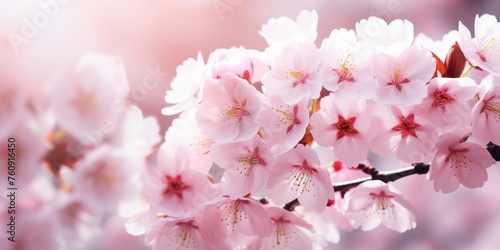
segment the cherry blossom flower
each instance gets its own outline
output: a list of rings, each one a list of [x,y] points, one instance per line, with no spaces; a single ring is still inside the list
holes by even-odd
[[[173,106],[166,107],[162,109],[162,115],[171,115],[187,111],[195,107],[199,102],[201,98],[201,94],[202,86],[206,78],[206,67],[201,52],[199,52],[196,59],[190,58],[184,61],[183,64],[178,66],[176,70],[176,76],[170,84],[171,90],[166,90],[165,103],[174,104]]]
[[[219,80],[210,80],[205,83],[204,88],[204,95],[196,113],[197,124],[203,133],[215,142],[225,143],[232,141],[241,141],[250,139],[258,133],[259,125],[256,121],[261,109],[261,99],[256,89],[246,81],[231,73],[223,75]]]
[[[63,76],[56,80],[53,90],[53,105],[57,120],[57,124],[72,135],[87,144],[98,145],[101,141],[91,137],[93,130],[98,129],[103,126],[102,122],[116,122],[122,111],[116,106],[124,101],[124,99],[128,93],[129,87],[125,73],[125,69],[122,63],[116,58],[99,54],[87,53],[78,61],[75,67],[66,72]]]
[[[360,185],[348,191],[345,196],[346,202],[346,215],[350,220],[354,228],[360,228],[364,231],[372,230],[382,224],[388,228],[402,233],[408,230],[416,227],[415,209],[407,200],[402,197],[401,193],[392,186],[378,180],[362,182]]]
[[[463,142],[465,136],[453,133],[449,133],[442,136],[437,143],[436,148],[437,149],[428,174],[428,179],[434,182],[434,188],[436,192],[441,191],[444,193],[449,193],[455,191],[461,184],[469,188],[475,188],[482,187],[484,183],[488,178],[486,169],[496,162],[491,156],[484,146],[471,142]]]
[[[441,40],[433,40],[429,37],[422,33],[418,34],[415,38],[414,43],[415,45],[419,45],[429,50],[433,53],[439,58],[444,61],[447,55],[448,51],[458,40],[460,35],[457,30],[452,30],[443,36]]]
[[[282,17],[278,19],[272,18],[266,23],[258,33],[264,37],[269,46],[293,46],[301,42],[307,42],[312,43],[316,40],[317,34],[316,30],[318,19],[317,12],[314,10],[310,12],[305,10],[300,12],[295,22],[291,19],[286,17]]]
[[[42,166],[41,162],[44,156],[50,148],[50,147],[43,137],[39,135],[36,129],[36,125],[35,118],[25,110],[19,110],[18,114],[14,114],[6,120],[12,125],[7,127],[5,131],[0,131],[0,140],[5,143],[0,144],[0,159],[3,163],[6,171],[0,172],[0,177],[7,183],[9,173],[8,168],[9,166],[8,159],[15,164],[15,176],[10,176],[15,178],[15,183],[18,185],[25,185],[31,182],[33,178],[42,173]]]
[[[184,116],[174,119],[171,125],[165,134],[165,142],[174,145],[180,145],[183,147],[187,147],[190,155],[190,159],[192,168],[199,171],[204,174],[208,173],[213,164],[212,158],[209,153],[214,141],[201,132],[195,121],[196,108],[191,110],[186,112]]]
[[[11,129],[15,124],[15,117],[13,120],[12,114],[17,114],[21,112],[26,114],[26,112],[23,108],[23,104],[27,101],[26,94],[23,88],[14,84],[6,83],[0,80],[0,89],[2,90],[0,93],[0,120],[2,120],[0,127],[0,135],[2,135],[11,130]],[[0,68],[0,72],[4,77],[7,73],[5,68]]]
[[[263,206],[257,201],[251,198],[242,197],[237,199],[233,199],[222,196],[212,204],[207,205],[198,217],[201,227],[206,230],[209,234],[217,239],[224,240],[230,237],[235,237],[240,238],[245,235],[263,237],[269,236],[271,233],[272,226],[270,218]]]
[[[272,221],[272,232],[270,236],[264,237],[260,237],[255,244],[255,249],[288,249],[290,250],[295,249],[299,250],[304,249],[312,249],[312,244],[311,240],[306,233],[306,231],[313,231],[313,227],[303,219],[295,214],[277,207],[267,207],[266,210],[270,216]]]
[[[372,130],[376,135],[371,141],[371,149],[376,153],[380,155],[386,155],[392,152],[396,152],[397,158],[408,163],[431,161],[431,153],[438,138],[438,134],[435,128],[427,123],[421,116],[415,115],[413,107],[406,107],[402,108],[395,106],[384,107],[373,113],[382,119],[372,120]]]
[[[398,55],[392,55],[385,53],[379,53],[374,56],[374,67],[375,77],[379,85],[376,91],[377,97],[379,102],[384,104],[413,105],[421,103],[423,98],[427,96],[426,85],[433,75],[435,70],[435,61],[432,57],[431,53],[427,50],[417,46],[410,46]]]
[[[119,216],[127,220],[124,224],[126,232],[132,235],[137,236],[146,234],[149,229],[153,227],[158,218],[156,213],[151,210],[151,206],[148,201],[146,195],[142,194],[135,199],[130,201],[124,202],[119,206]]]
[[[207,69],[211,75],[208,77],[218,79],[223,75],[227,73],[234,73],[239,77],[246,80],[251,83],[254,83],[260,81],[264,73],[269,70],[268,66],[260,60],[261,56],[259,51],[247,49],[241,47],[232,47],[228,49],[218,49],[211,53],[207,62]]]
[[[147,157],[152,151],[154,146],[159,143],[161,138],[159,134],[160,129],[156,118],[152,117],[145,117],[140,109],[136,106],[130,106],[127,111],[123,121],[116,125],[116,127],[110,136],[111,138],[111,143],[116,146],[128,151],[139,157]],[[102,131],[103,133],[109,131]]]
[[[192,215],[213,196],[218,195],[212,188],[207,176],[198,171],[191,168],[191,164],[189,151],[185,148],[177,145],[171,145],[164,143],[159,149],[157,158],[158,166],[155,168],[148,168],[146,174],[144,192],[148,198],[153,210],[169,216],[187,216]]]
[[[92,208],[88,207],[88,203],[82,200],[79,200],[77,196],[63,193],[59,198],[55,200],[55,205],[51,209],[49,218],[54,218],[54,220],[58,233],[67,245],[66,247],[73,249],[84,249],[89,247],[89,243],[96,235],[99,231],[100,224],[99,223],[102,218],[101,214],[95,212]]]
[[[476,95],[478,88],[474,80],[467,78],[440,78],[433,78],[428,85],[428,94],[421,104],[418,105],[414,108],[416,113],[427,120],[432,125],[436,127],[440,132],[455,131],[462,128],[470,126],[472,118],[471,115],[471,109],[467,103],[470,100]]]
[[[315,141],[321,146],[333,146],[335,154],[339,160],[350,166],[357,166],[361,161],[365,160],[368,154],[369,146],[366,136],[370,125],[370,120],[366,113],[368,108],[364,100],[354,100],[343,102],[337,99],[334,95],[330,95],[321,99],[321,109],[311,116],[310,123],[312,127],[311,132]]]
[[[370,52],[363,50],[361,45],[357,41],[356,35],[353,30],[340,29],[340,30],[335,29],[331,33],[329,38],[324,39],[321,46],[322,58],[322,65],[320,71],[322,81],[325,88],[334,92],[338,98],[347,99],[353,99],[358,97],[364,99],[372,99],[375,95],[374,91],[376,87],[376,82],[373,76],[373,67]]]
[[[500,25],[497,21],[496,16],[485,14],[479,17],[478,14],[475,19],[475,25],[474,29],[475,37],[472,39],[469,29],[460,22],[459,27],[460,38],[458,42],[467,60],[474,66],[479,67],[492,73],[499,74],[500,70],[499,63],[500,65]]]
[[[201,230],[199,225],[194,218],[175,218],[167,217],[158,219],[154,226],[148,233],[145,240],[146,245],[152,245],[152,250],[167,249],[215,249],[215,246],[211,243],[203,230]]]
[[[500,133],[498,132],[500,128],[500,78],[496,76],[490,75],[481,82],[479,93],[479,100],[475,105],[472,111],[472,131],[475,140],[485,145],[490,141],[497,145],[500,145]]]
[[[406,20],[397,19],[388,24],[383,19],[374,16],[364,19],[356,23],[356,32],[358,39],[358,41],[371,48],[383,47],[387,47],[392,50],[396,47],[401,48],[405,48],[411,45],[414,38],[414,30],[413,25],[410,21]]]
[[[333,190],[328,171],[320,166],[320,161],[316,152],[311,147],[300,144],[294,148],[276,157],[275,165],[270,175],[267,187],[267,194],[276,205],[282,205],[297,198],[304,207],[312,211],[320,212],[324,210],[329,199],[333,197]]]
[[[232,198],[239,198],[249,193],[258,194],[262,192],[267,183],[271,169],[274,163],[274,157],[265,142],[257,135],[253,139],[242,142],[235,142],[224,144],[214,144],[210,152],[214,162],[220,167],[225,169],[223,180],[225,180],[221,185],[221,190]]]
[[[313,249],[327,249],[333,247],[333,243],[339,243],[340,239],[340,233],[331,215],[333,215],[331,212],[336,210],[332,210],[332,206],[327,207],[322,213],[313,212],[306,209],[300,206],[299,206],[294,209],[294,212],[297,212],[305,221],[314,226],[315,232],[307,230],[305,231],[311,239],[314,245]]]
[[[145,165],[144,160],[122,149],[103,144],[87,153],[84,158],[77,162],[74,167],[74,184],[73,188],[78,195],[94,210],[107,212],[116,210],[119,203],[124,200],[129,199],[137,195],[139,176],[139,172]]]
[[[309,123],[309,112],[307,99],[303,99],[296,104],[292,105],[285,104],[280,95],[271,95],[266,98],[263,104],[263,108],[258,120],[261,126],[268,129],[269,133],[273,133],[273,142],[283,144],[288,149],[293,148],[303,137],[306,131],[306,129]],[[274,143],[268,142],[268,143],[272,144]]]
[[[318,98],[322,87],[320,77],[318,73],[321,57],[321,53],[313,43],[300,43],[297,48],[293,47],[285,47],[278,56],[275,57],[272,63],[271,70],[262,77],[263,91],[266,95],[280,94],[286,104],[295,104],[304,98]]]

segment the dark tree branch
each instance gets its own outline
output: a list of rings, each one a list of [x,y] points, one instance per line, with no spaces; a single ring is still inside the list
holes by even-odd
[[[371,166],[367,166],[363,164],[358,164],[358,169],[360,169],[365,173],[366,173],[372,176],[368,177],[345,182],[337,183],[333,184],[333,188],[335,192],[341,192],[342,197],[349,189],[353,188],[366,181],[373,180],[378,180],[382,181],[386,183],[394,181],[404,177],[416,174],[426,174],[429,170],[430,165],[423,163],[418,163],[411,167],[390,171],[380,172]],[[293,211],[296,206],[299,205],[298,199],[295,199],[290,202],[284,205],[284,209],[289,211]]]
[[[496,161],[500,161],[500,146],[494,144],[490,142],[487,146],[487,149],[491,155]]]
[[[354,180],[340,183],[335,183],[333,186],[335,192],[340,192],[343,197],[347,191],[353,188],[366,181],[373,180],[379,180],[385,183],[392,182],[407,176],[416,175],[414,174],[420,175],[427,174],[430,168],[430,164],[420,163],[416,163],[411,167],[405,168],[389,171],[380,172],[373,167],[364,165],[365,164],[359,164],[357,168],[362,170],[365,173],[370,175],[372,177],[368,177]],[[494,144],[490,142],[486,148],[491,155],[496,161],[500,161],[500,146]],[[293,211],[296,206],[300,204],[298,200],[296,198],[290,202],[284,205],[283,209],[290,211]]]

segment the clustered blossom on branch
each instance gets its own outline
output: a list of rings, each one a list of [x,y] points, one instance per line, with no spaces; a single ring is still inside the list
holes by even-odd
[[[178,225],[177,233],[151,235],[152,224],[142,223],[153,249],[209,246],[217,248],[257,248],[303,249],[323,245],[328,235],[318,238],[315,226],[318,220],[333,222],[345,221],[341,228],[360,228],[368,231],[381,224],[400,233],[416,227],[415,208],[385,179],[367,179],[357,164],[368,164],[368,154],[372,152],[382,157],[392,154],[409,166],[427,167],[429,180],[433,181],[435,191],[452,192],[461,185],[471,188],[481,187],[487,179],[487,168],[496,162],[485,147],[488,142],[499,144],[496,131],[500,128],[500,101],[498,90],[500,79],[496,75],[500,67],[495,62],[500,56],[500,25],[493,15],[477,16],[474,38],[461,23],[458,31],[449,32],[442,41],[433,41],[421,34],[414,38],[413,25],[407,20],[396,20],[388,24],[375,16],[358,22],[355,30],[336,29],[316,47],[317,13],[302,11],[295,21],[288,18],[271,19],[260,32],[269,45],[263,52],[242,48],[218,49],[211,54],[206,65],[200,55],[178,67],[172,90],[167,92],[166,101],[175,105],[164,108],[164,114],[182,113],[167,132],[158,157],[158,169],[164,168],[161,150],[172,144],[192,152],[192,157],[183,161],[203,159],[203,171],[195,166],[191,169],[209,176],[212,187],[198,193],[190,214],[162,213],[168,205],[153,203],[159,193],[167,198],[170,192],[177,192],[176,205],[183,207],[185,196],[197,187],[183,175],[174,176],[162,175],[164,184],[157,187],[156,195],[144,200],[151,205],[140,213],[154,215],[172,230],[172,221],[189,220],[190,231],[179,231],[186,222]],[[364,177],[359,183],[342,190],[341,195],[335,195],[336,183]],[[335,162],[321,165],[320,158],[331,153]],[[175,154],[171,162],[179,162],[183,154]]]
[[[390,182],[412,174],[426,174],[436,192],[452,193],[461,185],[468,188],[480,188],[488,178],[487,170],[499,157],[500,129],[500,25],[493,15],[476,16],[474,35],[460,23],[458,28],[436,42],[422,34],[415,37],[412,23],[406,20],[395,20],[390,23],[374,16],[358,22],[355,30],[336,29],[321,42],[317,41],[317,12],[303,10],[295,20],[284,17],[269,20],[259,32],[269,45],[264,51],[235,47],[213,51],[205,62],[201,53],[180,65],[164,100],[170,105],[161,111],[166,115],[179,115],[168,129],[162,144],[155,118],[144,117],[140,109],[130,103],[128,82],[123,65],[117,58],[89,53],[71,67],[54,78],[48,88],[26,92],[18,85],[3,86],[13,94],[0,99],[0,119],[9,114],[17,114],[0,126],[0,139],[15,135],[19,146],[19,161],[20,168],[15,181],[27,186],[19,203],[19,213],[31,214],[20,219],[24,247],[54,249],[89,249],[99,238],[104,223],[118,213],[127,220],[125,227],[130,235],[145,235],[145,244],[155,249],[303,249],[320,248],[340,240],[338,230],[371,230],[381,225],[398,232],[404,232],[417,226],[416,208]],[[372,157],[394,156],[409,167],[381,173],[370,165]],[[65,236],[61,238],[26,239],[26,235],[38,235],[42,227],[44,233]],[[2,196],[0,204],[7,208],[8,201]],[[0,210],[3,220],[7,211]]]

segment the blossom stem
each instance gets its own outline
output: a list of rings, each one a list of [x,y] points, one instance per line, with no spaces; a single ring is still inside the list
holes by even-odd
[[[310,108],[309,113],[311,116],[316,110],[317,99],[312,99]]]
[[[466,76],[470,71],[471,70],[473,70],[471,69],[475,67],[473,66],[472,66],[470,63],[468,67],[460,76],[461,78]]]

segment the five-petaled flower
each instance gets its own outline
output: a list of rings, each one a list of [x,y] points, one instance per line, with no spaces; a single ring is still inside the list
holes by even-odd
[[[476,16],[475,21],[475,28],[474,26],[475,37],[472,39],[469,29],[460,22],[459,23],[459,29],[460,37],[458,42],[464,54],[464,55],[471,64],[489,72],[496,74],[500,73],[500,24],[495,16],[487,14],[480,16]]]
[[[408,105],[413,105],[421,103],[423,98],[427,97],[427,89],[426,85],[434,73],[436,64],[429,51],[415,45],[412,45],[396,55],[388,54],[388,52],[381,53],[374,55],[374,75],[379,85],[376,91],[376,95],[379,102],[385,104]]]
[[[196,112],[196,116],[197,124],[203,133],[210,137],[214,142],[225,143],[233,141],[241,141],[250,139],[256,135],[260,125],[255,121],[261,110],[261,100],[256,89],[246,81],[231,73],[226,73],[216,80],[214,79],[208,80],[203,87],[203,97]]]
[[[376,153],[380,155],[386,155],[396,151],[396,156],[401,160],[409,163],[430,161],[432,156],[431,153],[434,145],[437,140],[438,136],[436,129],[420,116],[415,114],[413,106],[403,108],[391,105],[392,106],[381,106],[374,113],[374,117],[378,117],[371,123],[371,130],[375,135],[371,141],[371,149]]]
[[[471,142],[464,142],[464,135],[452,133],[449,133],[442,136],[435,146],[437,150],[433,159],[430,170],[428,174],[428,179],[434,182],[434,187],[435,191],[441,191],[445,193],[449,193],[457,189],[460,183],[469,188],[475,188],[482,187],[484,183],[488,178],[486,169],[496,162],[495,161],[484,146]]]
[[[270,236],[266,237],[262,237],[257,240],[255,244],[255,249],[290,249],[294,250],[309,249],[313,248],[311,240],[306,233],[307,231],[312,232],[314,231],[312,225],[307,222],[296,214],[277,207],[267,207],[266,210],[272,221],[272,232]]]
[[[339,101],[332,93],[330,96],[324,97],[321,101],[321,109],[311,116],[310,123],[312,127],[311,132],[316,142],[321,146],[333,146],[335,154],[339,160],[350,166],[355,166],[367,157],[369,148],[368,141],[366,137],[370,126],[370,119],[367,114],[368,110],[365,100]]]
[[[276,57],[272,63],[271,70],[264,75],[262,79],[263,88],[263,92],[268,95],[273,95],[278,94],[282,96],[284,102],[288,104],[295,104],[305,98],[319,98],[322,86],[320,77],[318,73],[321,58],[321,54],[314,44],[310,43],[299,44],[297,48],[293,47],[286,47],[282,50],[281,54]]]
[[[184,146],[172,145],[165,143],[160,147],[157,158],[158,164],[157,168],[148,168],[145,177],[146,181],[145,192],[151,204],[153,210],[169,216],[184,216],[193,215],[203,205],[207,202],[212,195],[216,195],[216,192],[210,192],[211,184],[206,175],[194,169],[193,169],[189,151]]]
[[[475,105],[472,111],[472,130],[474,138],[478,140],[481,144],[486,144],[490,141],[495,144],[500,145],[500,123],[500,77],[498,76],[489,75],[481,82],[479,94],[479,100]]]
[[[402,197],[400,192],[390,185],[378,180],[372,180],[364,182],[358,186],[348,191],[345,196],[346,202],[346,215],[354,228],[360,228],[365,231],[371,230],[382,224],[388,228],[399,232],[403,232],[416,227],[415,209],[407,200]]]
[[[221,188],[223,192],[233,198],[239,198],[249,193],[258,194],[265,188],[271,169],[274,163],[274,157],[269,148],[261,138],[257,135],[250,140],[242,142],[235,142],[224,144],[217,144],[213,145],[210,153],[215,163],[220,167],[224,169],[223,180],[221,184]]]
[[[328,171],[320,166],[320,161],[316,152],[310,147],[299,144],[294,148],[287,152],[280,155],[276,158],[275,165],[270,175],[267,187],[267,194],[276,205],[282,205],[298,197],[299,202],[306,208],[315,211],[320,212],[324,210],[329,199],[333,199],[333,190]]]

